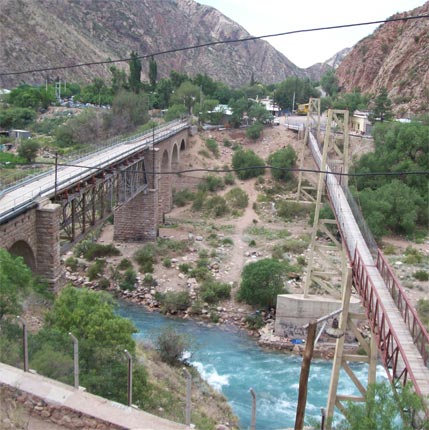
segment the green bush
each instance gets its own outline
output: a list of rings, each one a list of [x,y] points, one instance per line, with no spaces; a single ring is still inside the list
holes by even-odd
[[[244,301],[249,304],[264,307],[275,307],[278,294],[286,292],[284,280],[289,267],[286,263],[282,263],[273,259],[264,259],[253,263],[247,264],[242,271],[241,282],[237,297],[240,301]]]
[[[259,157],[251,150],[239,150],[234,153],[232,160],[232,164],[234,169],[238,177],[243,180],[262,175],[265,173],[265,168],[260,166],[265,166],[264,161]]]
[[[187,263],[181,263],[183,264],[179,264],[179,271],[185,274],[189,273],[189,272],[191,269],[191,265]]]
[[[200,211],[203,209],[206,198],[206,192],[201,190],[196,193],[191,209],[194,211]]]
[[[410,246],[406,248],[405,252],[405,256],[404,263],[412,265],[421,263],[423,260],[423,253],[422,253],[417,249]]]
[[[414,278],[420,281],[428,281],[429,279],[429,275],[427,271],[423,270],[417,270],[413,275]]]
[[[18,151],[18,155],[29,163],[34,162],[37,156],[38,152],[40,148],[40,145],[36,140],[32,139],[25,139],[27,140],[23,140],[19,146]]]
[[[224,237],[226,238],[221,239],[221,243],[224,245],[232,245],[230,246],[234,245],[234,243],[233,239],[229,237]]]
[[[314,213],[314,205],[310,204],[304,204],[297,202],[283,201],[276,202],[277,215],[285,220],[292,220],[295,218],[303,218],[308,216],[309,214]]]
[[[91,261],[97,258],[111,256],[115,256],[120,255],[120,251],[112,244],[105,245],[91,242],[87,242],[82,244],[82,250],[79,250],[77,247],[75,251],[79,253],[83,251],[83,257],[87,260]]]
[[[131,268],[130,268],[126,270],[120,283],[119,286],[121,290],[134,290],[137,279],[137,275],[135,271]]]
[[[162,330],[160,335],[157,338],[155,344],[156,349],[158,352],[162,361],[171,365],[180,365],[182,362],[184,353],[189,350],[191,343],[189,338],[175,330],[172,326],[168,326]]]
[[[225,199],[221,196],[216,195],[212,197],[207,199],[205,203],[204,208],[208,214],[213,216],[216,217],[221,217],[229,213],[229,208]]]
[[[189,277],[194,278],[198,281],[201,282],[211,280],[213,277],[209,269],[205,266],[203,267],[198,267],[194,269],[190,270]]]
[[[176,206],[181,207],[185,206],[188,202],[192,201],[195,197],[194,193],[187,189],[185,189],[181,191],[176,192],[178,191],[173,190],[173,204]]]
[[[248,197],[247,193],[241,189],[237,187],[231,189],[227,194],[226,192],[225,198],[230,206],[233,208],[238,209],[245,209],[248,205],[249,200]]]
[[[70,256],[65,260],[65,264],[67,268],[68,266],[72,271],[76,271],[78,267],[78,259],[72,256]]]
[[[248,328],[252,330],[258,330],[262,328],[265,324],[261,313],[260,312],[256,312],[246,317],[245,320],[246,323]]]
[[[209,139],[211,138],[207,139],[205,143],[210,152],[212,152],[215,157],[218,158],[219,156],[219,150],[217,142],[213,139]]]
[[[224,177],[224,181],[225,185],[233,185],[235,182],[235,178],[233,173],[231,172],[227,172]]]
[[[150,243],[144,246],[136,251],[133,256],[134,260],[139,264],[142,271],[146,273],[153,273],[153,266],[156,261],[156,250],[155,245]]]
[[[132,263],[129,259],[125,258],[121,260],[117,267],[117,269],[122,271],[127,269],[132,268]]]
[[[88,267],[87,272],[87,276],[90,281],[91,281],[101,276],[104,270],[106,263],[107,262],[103,259],[98,259],[92,264]]]
[[[246,131],[246,137],[253,140],[257,140],[260,136],[264,127],[260,122],[255,122],[255,123],[248,127]]]
[[[200,287],[199,293],[199,297],[205,302],[212,304],[219,302],[221,300],[229,299],[231,296],[231,287],[230,285],[213,280],[209,280],[204,282]]]
[[[110,286],[110,282],[107,278],[103,277],[102,276],[99,280],[97,285],[98,287],[99,288],[103,290],[108,289]]]
[[[167,268],[169,268],[173,265],[172,264],[171,258],[167,257],[165,258],[164,258],[163,262],[163,266]]]
[[[232,144],[226,137],[223,142],[224,146],[227,147],[231,147],[232,145]]]
[[[198,316],[202,314],[203,307],[203,303],[202,300],[198,299],[193,302],[190,309],[189,314],[192,315]]]
[[[214,192],[216,191],[224,188],[224,185],[223,178],[219,176],[210,174],[204,178],[204,182],[201,182],[198,186],[199,191],[205,192],[207,191]]]
[[[268,159],[269,164],[273,167],[271,173],[274,179],[278,180],[287,181],[293,179],[293,173],[289,170],[294,167],[297,160],[297,156],[296,153],[292,147],[288,145],[288,147],[278,150],[270,155]]]
[[[157,295],[157,299],[161,305],[161,311],[165,313],[175,313],[178,311],[184,311],[191,305],[191,300],[188,291],[180,291],[176,292],[172,291],[166,293]]]

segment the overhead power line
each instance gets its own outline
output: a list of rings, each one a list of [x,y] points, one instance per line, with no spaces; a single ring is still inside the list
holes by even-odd
[[[406,21],[429,18],[428,14],[424,15],[420,15],[398,18],[391,18],[383,20],[371,21],[337,25],[294,30],[279,33],[257,36],[251,36],[243,38],[231,39],[216,41],[193,45],[145,54],[136,58],[143,59],[179,52],[223,44],[238,43],[263,39],[289,35],[303,33],[322,31],[355,27],[387,23],[401,21],[406,22]],[[0,77],[5,76],[19,75],[31,73],[43,72],[99,65],[110,64],[122,62],[129,62],[132,58],[122,58],[120,59],[89,62],[63,66],[57,66],[26,70],[22,71],[0,72]]]

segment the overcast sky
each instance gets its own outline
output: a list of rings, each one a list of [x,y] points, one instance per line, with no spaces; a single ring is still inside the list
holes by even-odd
[[[398,12],[408,11],[424,4],[425,0],[361,0],[357,1],[343,0],[308,0],[304,1],[278,0],[197,0],[198,3],[209,5],[217,9],[222,13],[242,26],[253,36],[278,33],[295,30],[371,21],[383,20]],[[323,62],[331,57],[343,48],[350,47],[366,36],[372,33],[377,26],[364,26],[353,28],[321,31],[301,34],[275,37],[267,39],[273,46],[299,67],[308,67],[318,62]]]

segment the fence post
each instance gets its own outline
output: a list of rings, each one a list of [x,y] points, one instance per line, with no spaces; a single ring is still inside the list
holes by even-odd
[[[128,371],[127,390],[128,395],[127,393],[128,406],[132,406],[132,369],[132,357],[128,350],[124,348],[124,352],[127,357],[128,361]]]
[[[73,342],[73,348],[74,354],[73,352],[74,372],[74,387],[79,390],[79,354],[78,339],[70,332],[69,331],[68,335],[72,338]]]
[[[252,387],[249,390],[252,396],[252,410],[251,417],[250,430],[256,430],[256,395]]]
[[[28,359],[28,343],[27,328],[27,324],[26,320],[22,317],[21,316],[17,316],[17,320],[18,319],[22,322],[23,332],[23,339],[22,337],[23,345],[24,365],[24,372],[28,372],[29,368]]]
[[[189,371],[185,368],[183,368],[183,370],[186,376],[186,404],[185,419],[185,423],[188,428],[190,428],[191,420],[191,399],[192,377]]]

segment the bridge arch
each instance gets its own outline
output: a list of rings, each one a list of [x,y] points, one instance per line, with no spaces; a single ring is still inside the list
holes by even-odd
[[[180,153],[178,147],[179,146],[175,143],[173,146],[172,150],[171,159],[171,170],[172,172],[176,172],[179,170],[180,156],[179,158]]]
[[[166,148],[163,152],[161,159],[160,177],[159,184],[159,220],[163,223],[164,215],[171,210],[172,200],[172,184],[171,175],[167,173],[171,171],[171,160],[169,152]]]
[[[186,143],[185,139],[182,139],[180,145],[180,150],[181,152],[186,150]]]
[[[26,265],[34,272],[36,271],[36,260],[35,255],[30,245],[26,241],[22,240],[18,240],[10,247],[8,251],[13,255],[22,257]]]

